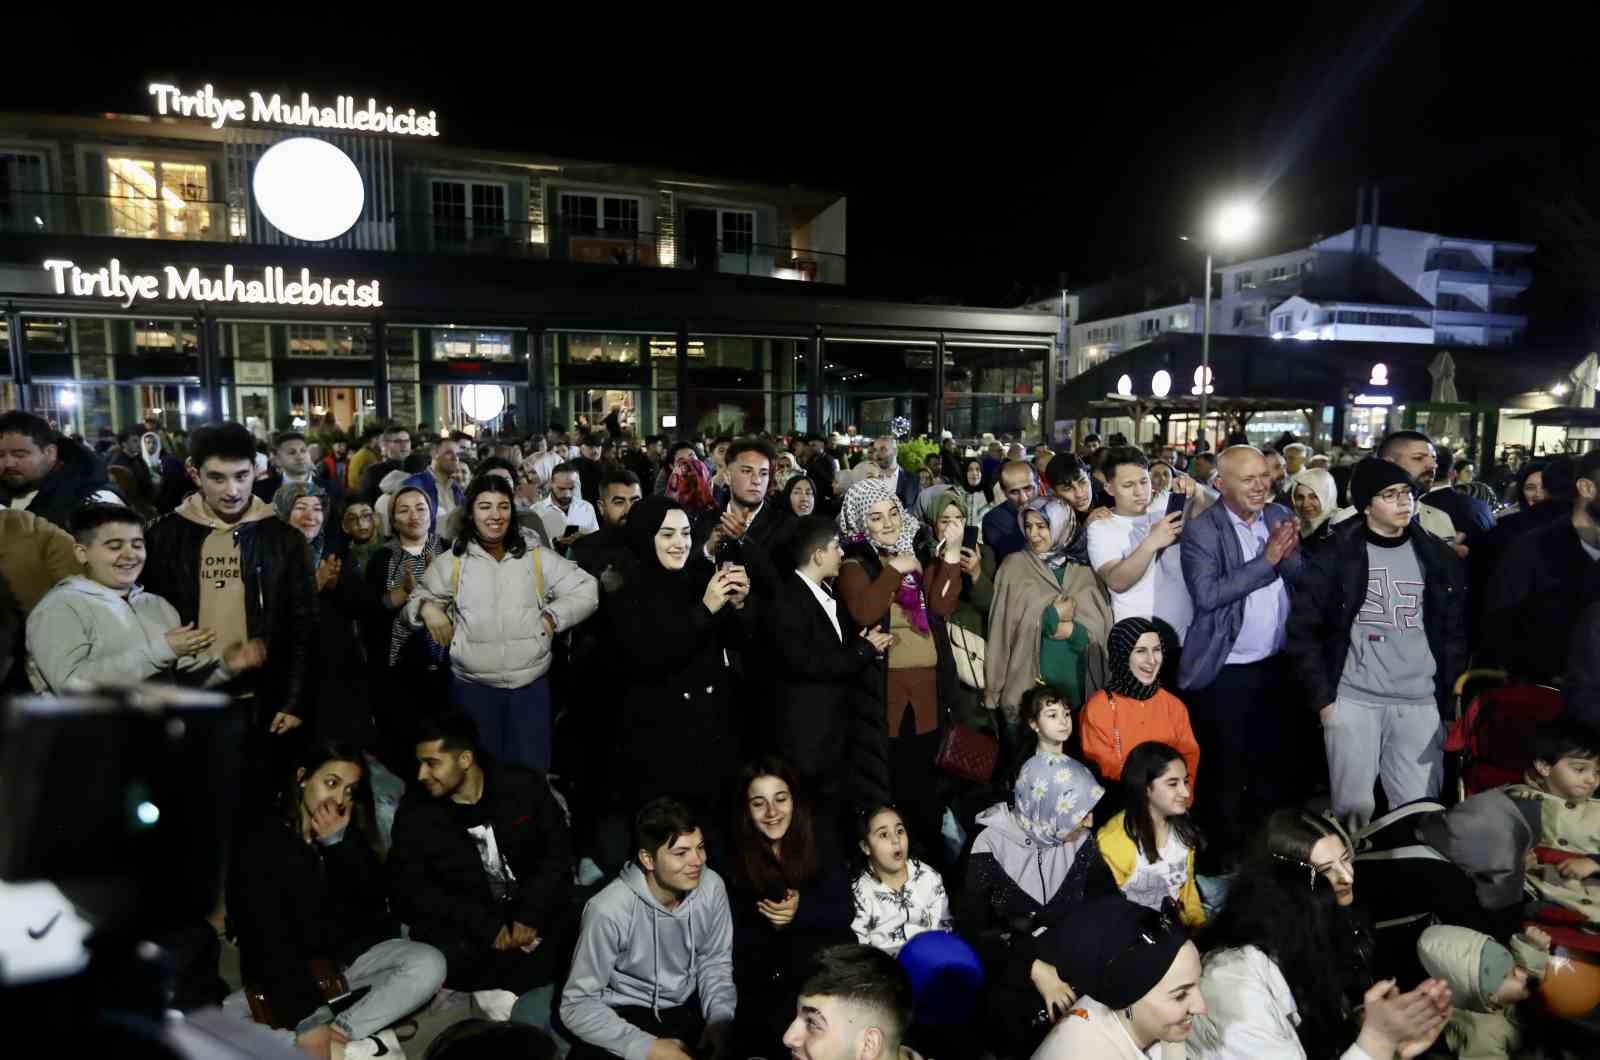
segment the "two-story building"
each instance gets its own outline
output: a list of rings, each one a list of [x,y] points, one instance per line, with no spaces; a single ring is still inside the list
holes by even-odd
[[[276,88],[230,92],[208,86],[151,85],[146,114],[0,114],[0,300],[4,305],[0,408],[27,407],[85,436],[155,418],[173,430],[227,416],[263,433],[291,427],[354,429],[388,417],[429,429],[528,428],[618,416],[636,434],[732,430],[885,430],[901,416],[917,431],[1040,431],[1058,329],[1022,311],[883,302],[849,293],[846,197],[836,192],[473,146],[452,141],[450,116],[367,98]]]

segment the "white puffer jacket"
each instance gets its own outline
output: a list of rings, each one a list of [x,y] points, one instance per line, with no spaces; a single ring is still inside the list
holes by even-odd
[[[536,536],[524,533],[527,551],[516,559],[508,552],[499,562],[474,541],[459,558],[452,549],[434,558],[406,605],[405,617],[413,626],[421,627],[420,607],[430,600],[446,608],[455,627],[450,646],[453,673],[477,683],[502,688],[519,688],[530,684],[550,670],[553,638],[546,631],[540,615],[550,614],[559,635],[591,616],[598,607],[598,582],[576,564],[539,545]],[[542,572],[545,593],[541,600],[537,586],[536,560]]]

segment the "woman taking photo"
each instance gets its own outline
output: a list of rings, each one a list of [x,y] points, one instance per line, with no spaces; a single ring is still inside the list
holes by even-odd
[[[1031,502],[1018,514],[1027,547],[1005,559],[996,577],[987,642],[986,702],[990,709],[1003,709],[1008,729],[1004,734],[1013,746],[1027,734],[1017,731],[1018,706],[1023,693],[1040,682],[1056,688],[1077,708],[1107,680],[1106,641],[1112,623],[1109,595],[1089,568],[1071,561],[1066,551],[1074,537],[1076,519],[1070,506],[1058,500],[1041,498]]]
[[[1316,555],[1328,547],[1333,538],[1331,517],[1337,508],[1337,485],[1331,473],[1323,468],[1305,468],[1289,478],[1290,500],[1299,521],[1301,547],[1308,557]]]
[[[1199,982],[1201,966],[1200,952],[1172,918],[1117,897],[1107,897],[1085,902],[1068,914],[1059,932],[1058,971],[1080,991],[1070,1018],[1058,1022],[1033,1057],[1039,1060],[1182,1060],[1196,1017],[1207,1012]]]
[[[626,665],[617,675],[623,684],[614,788],[625,795],[624,804],[635,806],[658,796],[671,795],[706,810],[717,809],[719,791],[737,767],[736,750],[732,737],[732,673],[727,664],[728,653],[741,647],[758,623],[746,569],[733,563],[716,568],[693,541],[688,511],[672,497],[651,496],[632,506],[624,533],[638,564],[610,611]]]
[[[998,803],[977,817],[982,830],[971,847],[957,920],[961,933],[978,954],[985,971],[984,1024],[994,1030],[997,1056],[1028,1056],[1051,1023],[1066,1015],[1080,991],[1062,977],[1054,965],[1053,933],[1069,910],[1090,897],[1117,894],[1116,884],[1102,858],[1093,831],[1092,810],[1104,792],[1086,767],[1067,756],[1039,753],[1023,764],[1009,802]]]
[[[1448,984],[1431,979],[1402,995],[1392,980],[1374,983],[1370,969],[1373,941],[1363,916],[1354,908],[1355,857],[1342,831],[1330,820],[1296,809],[1283,809],[1270,816],[1253,852],[1232,882],[1225,908],[1199,938],[1205,953],[1200,986],[1208,1012],[1197,1018],[1188,1056],[1208,1060],[1325,1060],[1384,1060],[1421,1055],[1438,1035],[1451,1014]]]
[[[449,701],[450,657],[448,645],[439,645],[425,629],[417,629],[405,620],[403,609],[434,558],[447,549],[432,530],[431,503],[419,486],[406,486],[392,496],[391,521],[395,538],[367,564],[366,581],[369,594],[378,601],[380,617],[369,624],[368,658],[377,673],[373,712],[378,734],[378,751],[386,766],[398,776],[410,776],[415,769],[414,731],[424,711],[436,711]]]
[[[943,708],[954,699],[957,678],[946,622],[955,609],[962,587],[959,532],[939,540],[940,550],[925,566],[917,560],[913,545],[918,524],[904,510],[888,479],[867,479],[854,483],[845,495],[838,520],[848,555],[837,578],[838,593],[857,627],[877,627],[894,636],[886,656],[885,707],[891,786],[894,798],[918,835],[939,836],[943,814],[934,762],[945,723]]]
[[[825,858],[818,851],[811,809],[799,794],[791,768],[779,758],[768,756],[747,764],[739,774],[732,826],[734,863],[729,889],[734,935],[734,974],[739,1003],[734,1055],[773,1055],[793,1014],[793,997],[811,957],[826,946],[851,940],[849,883],[843,862]]]
[[[475,477],[466,490],[461,531],[450,551],[433,559],[405,607],[406,619],[415,627],[424,627],[436,643],[449,647],[452,669],[451,702],[471,716],[477,725],[484,749],[496,758],[548,772],[551,759],[551,705],[547,678],[555,637],[592,615],[599,601],[596,579],[515,525],[513,487],[500,476]]]
[[[980,728],[988,728],[993,716],[982,708],[981,692],[967,683],[968,674],[978,681],[983,679],[981,667],[972,651],[963,645],[980,641],[986,636],[994,583],[993,553],[978,547],[969,548],[964,545],[960,548],[961,591],[956,607],[947,620],[947,625],[957,627],[977,639],[953,647],[961,680],[956,687],[954,699],[950,705],[957,721]],[[961,492],[953,487],[940,487],[928,496],[923,507],[926,530],[925,552],[935,551],[946,538],[963,536],[967,525]],[[960,657],[964,649],[967,653],[965,660]]]
[[[373,1056],[400,1049],[393,1032],[386,1029],[428,1002],[444,981],[447,961],[436,948],[401,938],[398,925],[389,914],[384,874],[377,852],[377,836],[361,751],[350,745],[318,744],[301,757],[278,794],[275,813],[248,833],[234,855],[227,906],[240,951],[242,977],[249,989],[263,992],[273,1026],[291,1030],[298,1049],[325,1058],[336,1041],[347,1046],[351,1055]],[[312,962],[323,962],[342,974],[350,991],[367,990],[366,994],[336,1017],[328,1008]],[[237,994],[227,1007],[245,1003]]]
[[[1199,928],[1206,918],[1195,876],[1195,853],[1203,844],[1199,829],[1186,814],[1191,803],[1190,779],[1184,757],[1176,749],[1158,742],[1144,742],[1133,748],[1125,763],[1121,778],[1126,809],[1112,817],[1097,835],[1102,854],[1125,898],[1153,910],[1175,910],[1186,927]]]

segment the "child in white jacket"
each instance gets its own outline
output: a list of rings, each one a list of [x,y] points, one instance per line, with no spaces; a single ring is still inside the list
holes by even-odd
[[[29,615],[26,633],[29,658],[40,689],[61,693],[135,684],[166,674],[186,672],[209,687],[223,684],[242,671],[258,666],[265,660],[265,647],[259,640],[217,647],[213,631],[179,623],[178,611],[162,597],[144,591],[137,583],[146,561],[143,525],[138,515],[121,505],[93,504],[76,511],[68,523],[84,573],[58,581]]]
[[[864,813],[859,847],[866,857],[866,867],[851,884],[855,914],[851,926],[859,942],[895,955],[912,938],[926,930],[952,931],[953,922],[948,895],[938,871],[909,856],[909,839],[901,817],[894,808],[885,806]]]

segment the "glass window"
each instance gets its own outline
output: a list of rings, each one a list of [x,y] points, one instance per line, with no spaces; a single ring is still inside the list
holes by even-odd
[[[42,353],[60,353],[69,351],[68,326],[66,320],[37,318],[25,318],[25,349],[29,354]]]
[[[431,182],[431,197],[434,240],[436,244],[464,243],[482,239],[501,238],[507,234],[508,198],[507,185],[500,183],[436,179]]]
[[[515,341],[513,332],[464,329],[435,329],[433,333],[433,355],[435,360],[473,359],[503,361],[515,360]]]
[[[589,235],[603,232],[607,234],[635,235],[639,232],[641,211],[639,199],[632,197],[565,192],[560,195],[561,221],[568,233],[574,235]]]
[[[288,328],[289,357],[326,357],[331,354],[333,345],[329,330],[326,326],[290,324]]]
[[[44,155],[6,149],[0,151],[0,230],[13,232],[46,230],[49,226],[49,208],[43,194],[48,190]]]
[[[209,187],[209,167],[204,163],[186,163],[124,157],[111,157],[106,159],[112,235],[138,238],[205,239],[213,228]]]
[[[737,254],[747,254],[753,250],[754,240],[754,215],[753,211],[735,210],[720,210],[720,216],[722,249],[724,253]]]
[[[1042,438],[1043,369],[1048,351],[1038,348],[948,346],[945,378],[945,427],[959,437],[976,437],[985,432],[1010,434],[1022,439]]]
[[[173,354],[196,355],[198,351],[198,336],[191,326],[183,322],[171,320],[137,320],[133,325],[135,353],[145,355],[168,355]]]
[[[269,326],[261,324],[238,323],[233,325],[236,345],[236,354],[239,360],[262,361],[270,360]]]

